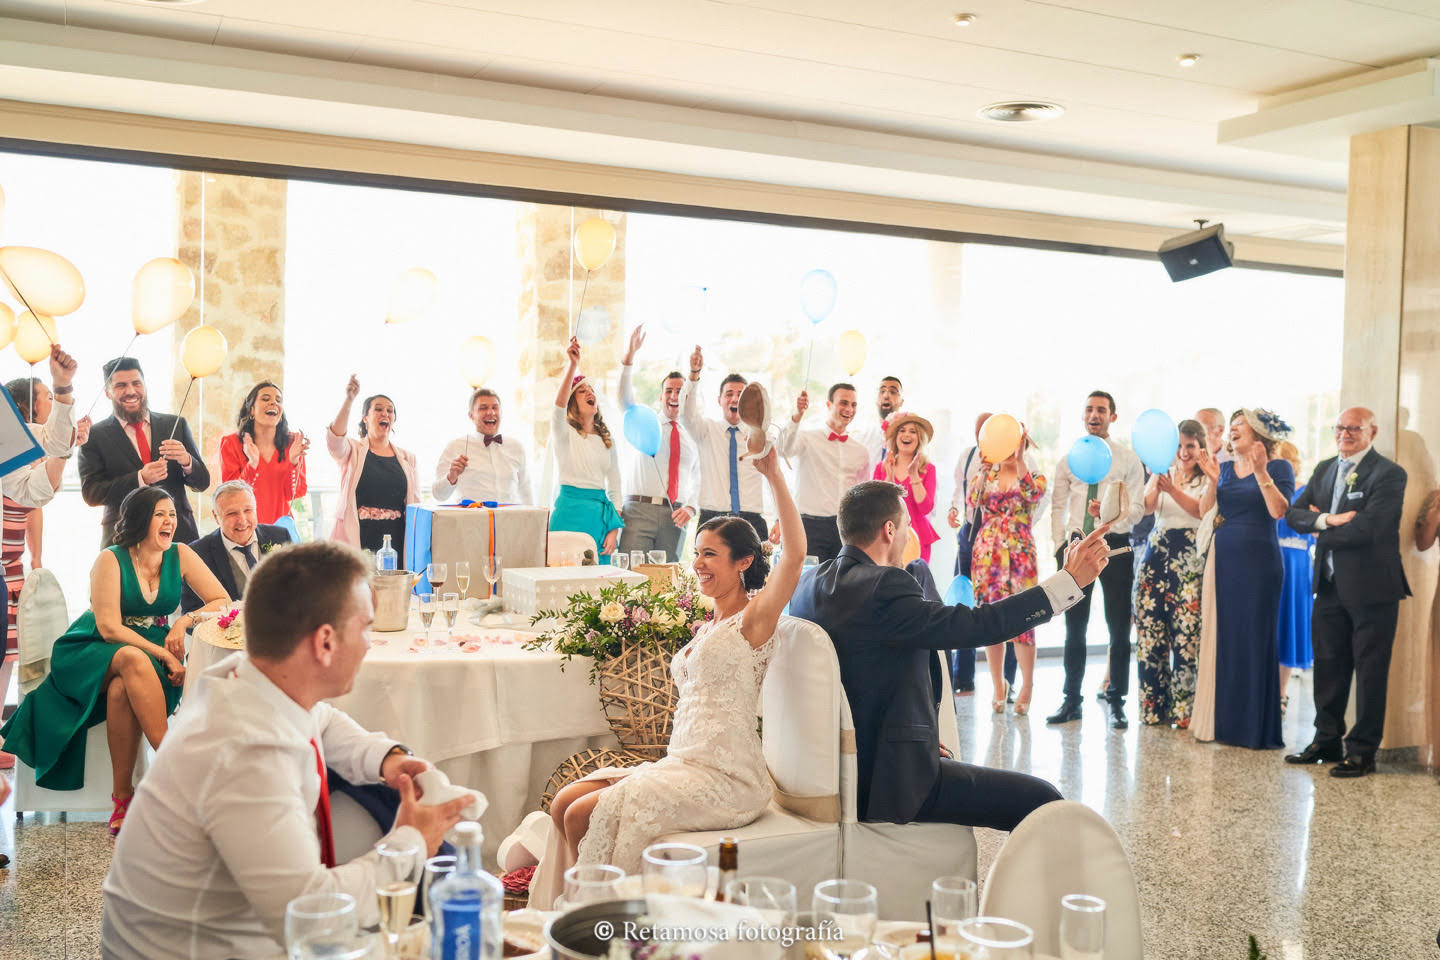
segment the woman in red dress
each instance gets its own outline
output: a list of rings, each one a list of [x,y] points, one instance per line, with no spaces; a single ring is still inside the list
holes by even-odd
[[[222,482],[239,479],[249,484],[255,492],[257,518],[260,523],[273,524],[282,516],[291,515],[291,502],[307,493],[305,454],[310,444],[302,432],[289,429],[284,413],[282,391],[273,382],[265,381],[256,385],[246,396],[237,417],[237,431],[222,438],[220,445]]]

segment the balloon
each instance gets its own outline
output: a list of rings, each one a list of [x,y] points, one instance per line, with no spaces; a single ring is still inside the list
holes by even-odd
[[[1112,461],[1112,454],[1106,442],[1099,437],[1088,435],[1077,440],[1072,446],[1067,456],[1067,463],[1071,473],[1077,480],[1087,484],[1097,484],[1108,474]]]
[[[973,608],[975,606],[973,584],[969,577],[962,575],[955,575],[945,593],[944,602],[952,606],[962,605]]]
[[[843,369],[851,376],[857,373],[864,365],[866,358],[866,340],[863,334],[854,330],[848,330],[841,334],[837,343],[837,354]]]
[[[1023,435],[1023,428],[1016,418],[1008,414],[1000,413],[987,418],[981,428],[978,439],[978,445],[981,456],[986,461],[993,464],[1002,462],[1011,456],[1021,444]]]
[[[597,270],[610,258],[616,248],[616,232],[614,226],[599,216],[584,220],[576,229],[573,238],[574,257],[587,272]]]
[[[460,359],[462,374],[467,383],[473,388],[481,387],[489,378],[493,372],[495,364],[495,350],[492,342],[486,336],[477,335],[467,338],[460,346]]]
[[[14,312],[8,305],[0,302],[0,350],[9,345],[16,335],[16,320]]]
[[[833,275],[822,269],[814,269],[805,274],[801,282],[801,303],[803,311],[813,324],[821,323],[833,310],[837,299],[837,284]]]
[[[576,324],[575,334],[580,343],[590,345],[601,343],[608,337],[612,324],[610,312],[604,305],[586,309],[581,314]]]
[[[653,457],[658,453],[660,442],[660,427],[657,415],[651,408],[638,403],[627,408],[624,415],[623,430],[625,438],[637,451],[646,456]]]
[[[1145,466],[1153,473],[1167,472],[1178,450],[1179,434],[1174,422],[1163,410],[1149,409],[1138,415],[1132,427],[1132,448]]]
[[[0,247],[0,268],[4,271],[9,289],[30,308],[50,317],[63,316],[73,312],[81,306],[85,297],[85,287],[83,279],[77,268],[62,256],[39,248],[19,246]]]
[[[137,334],[154,333],[179,319],[189,308],[195,297],[195,279],[189,268],[175,258],[151,259],[138,270],[132,282],[132,323]]]
[[[13,341],[17,354],[27,363],[34,364],[50,357],[52,343],[58,340],[54,318],[41,314],[38,319],[33,313],[26,311],[19,316],[16,326]]]
[[[202,378],[217,372],[223,364],[228,350],[228,344],[222,332],[212,326],[202,325],[191,329],[183,339],[180,352],[182,364],[192,378]]]
[[[430,270],[416,267],[403,272],[395,279],[386,317],[386,323],[402,323],[421,318],[434,305],[438,291],[438,280]]]

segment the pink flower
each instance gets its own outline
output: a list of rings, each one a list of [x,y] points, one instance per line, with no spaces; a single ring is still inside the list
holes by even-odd
[[[631,608],[630,615],[635,624],[642,624],[650,621],[650,614],[642,607],[636,606]]]
[[[238,608],[233,608],[222,615],[217,619],[218,626],[222,629],[226,629],[238,618],[239,614]]]

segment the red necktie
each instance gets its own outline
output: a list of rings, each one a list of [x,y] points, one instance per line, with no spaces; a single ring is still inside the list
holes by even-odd
[[[152,460],[149,439],[145,431],[145,426],[143,420],[133,424],[139,454],[143,464],[148,464]]]
[[[848,435],[841,435],[831,432],[828,436],[829,441],[847,442],[849,438]]]
[[[678,493],[678,485],[680,461],[680,435],[677,421],[671,419],[667,496],[672,506],[676,504]]]
[[[310,743],[315,753],[320,784],[319,798],[315,813],[320,844],[322,861],[328,869],[336,866],[327,773],[317,740],[311,738]]]

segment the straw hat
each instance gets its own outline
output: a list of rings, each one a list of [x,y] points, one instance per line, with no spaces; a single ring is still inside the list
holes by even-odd
[[[886,430],[885,439],[887,449],[895,450],[896,438],[900,427],[908,423],[916,425],[923,434],[927,444],[933,440],[934,432],[932,424],[924,418],[916,414],[904,413],[892,420]]]

